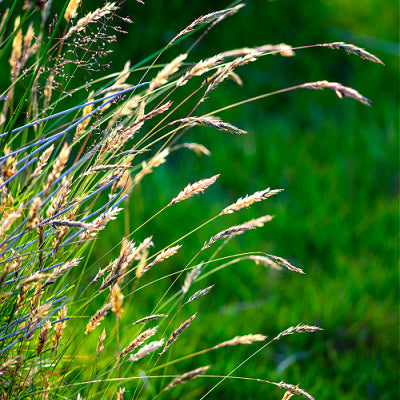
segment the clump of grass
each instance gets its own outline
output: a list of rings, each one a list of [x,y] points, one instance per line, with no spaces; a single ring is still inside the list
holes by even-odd
[[[305,272],[281,257],[255,251],[234,256],[230,261],[206,272],[209,261],[218,262],[218,253],[233,237],[262,226],[274,217],[267,215],[221,230],[195,252],[186,248],[184,239],[214,221],[279,193],[282,189],[266,189],[244,196],[198,227],[182,227],[182,237],[159,249],[156,232],[150,237],[144,237],[142,227],[168,208],[212,189],[221,173],[189,184],[159,211],[126,234],[118,257],[103,267],[104,259],[97,260],[96,265],[88,265],[88,258],[99,233],[117,218],[132,190],[183,147],[208,156],[209,151],[199,144],[180,141],[187,130],[202,124],[229,134],[247,134],[243,130],[212,115],[220,110],[199,117],[193,116],[210,93],[230,77],[238,81],[237,69],[268,55],[293,56],[296,49],[320,46],[347,51],[374,62],[382,62],[361,48],[340,42],[295,48],[282,44],[226,51],[192,63],[190,51],[161,66],[157,63],[175,43],[207,26],[211,28],[239,10],[243,4],[200,17],[181,31],[162,49],[143,63],[131,66],[128,61],[120,73],[101,76],[83,84],[73,77],[81,70],[96,72],[108,64],[99,60],[109,58],[108,46],[116,40],[118,3],[110,2],[82,16],[79,0],[64,2],[61,18],[54,16],[51,2],[17,2],[3,12],[0,26],[1,56],[10,65],[10,85],[0,94],[3,104],[1,112],[0,203],[0,387],[3,399],[41,398],[89,398],[94,396],[123,398],[125,391],[135,398],[142,397],[155,398],[181,384],[200,376],[209,383],[208,393],[233,372],[221,377],[206,375],[210,365],[179,373],[166,387],[163,382],[169,368],[176,363],[228,346],[253,345],[266,340],[265,334],[246,334],[174,359],[171,347],[185,352],[178,338],[200,328],[195,319],[201,311],[187,315],[186,304],[207,298],[214,286],[210,285],[188,295],[197,279],[211,276],[219,270],[244,259],[300,273]],[[187,265],[176,268],[170,289],[161,294],[151,272],[162,262],[167,263],[179,251],[189,255]],[[368,105],[370,101],[353,89],[334,82],[318,81],[299,85],[262,95],[257,98],[299,89],[332,89],[340,98],[349,97]],[[156,304],[151,314],[137,319],[125,317],[140,297],[140,291],[151,288]],[[315,332],[321,328],[309,325],[300,325],[287,329],[259,347],[253,354],[286,335],[301,332]],[[313,398],[296,385],[268,382],[286,390],[285,399],[295,394]],[[181,88],[191,80],[199,84],[190,94],[179,97]],[[218,240],[221,244],[212,256],[207,255],[207,249]],[[129,75],[142,70],[142,80],[134,81]],[[54,20],[48,37],[46,28],[51,15]],[[185,104],[190,104],[191,112],[181,115]],[[146,327],[155,320],[160,323],[158,327]],[[154,371],[163,369],[162,375],[152,375]],[[157,340],[145,344],[153,335]],[[157,250],[152,255],[153,239]]]

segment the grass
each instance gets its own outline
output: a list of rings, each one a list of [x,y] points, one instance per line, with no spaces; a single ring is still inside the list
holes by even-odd
[[[27,202],[64,170],[65,159],[60,158],[61,140],[47,166],[32,185],[32,166],[25,175],[15,175],[13,157],[9,157],[1,173],[12,178],[2,213],[3,219],[21,208],[23,236],[17,236],[12,248],[33,239],[38,247],[22,267],[26,277],[3,286],[2,321],[13,334],[1,340],[6,361],[18,355],[21,361],[2,371],[3,398],[26,398],[36,394],[53,397],[97,396],[122,398],[124,386],[129,397],[164,398],[163,387],[184,398],[209,397],[283,396],[285,384],[279,390],[265,381],[301,383],[301,387],[320,396],[352,398],[358,397],[391,398],[395,396],[396,376],[387,377],[384,371],[397,369],[392,353],[397,344],[391,333],[396,325],[396,294],[393,288],[394,271],[382,272],[382,264],[392,264],[397,248],[386,237],[396,235],[395,213],[397,200],[393,177],[396,168],[392,148],[381,142],[379,120],[358,118],[361,105],[352,105],[348,99],[329,109],[333,114],[348,113],[347,135],[337,136],[337,122],[322,111],[327,93],[295,93],[279,95],[302,103],[315,96],[308,109],[298,115],[298,132],[283,114],[270,115],[267,125],[259,109],[244,105],[242,113],[231,107],[223,113],[224,119],[259,134],[233,137],[202,126],[194,126],[184,134],[184,141],[200,141],[218,155],[196,157],[186,148],[174,151],[156,168],[157,153],[115,157],[115,153],[130,148],[146,150],[146,145],[157,148],[158,126],[170,130],[163,140],[170,138],[174,125],[166,125],[161,112],[149,126],[151,113],[146,116],[142,134],[123,148],[123,136],[112,130],[119,102],[102,112],[71,142],[68,162],[71,192],[63,197],[62,209],[104,183],[104,172],[77,177],[94,166],[131,163],[131,184],[118,174],[113,178],[128,183],[130,199],[123,200],[125,212],[98,234],[98,239],[79,246],[58,247],[50,236],[59,229],[62,241],[80,229],[84,241],[97,225],[82,225],[83,218],[110,200],[102,194],[95,202],[83,203],[63,222],[44,224],[40,220],[52,213],[43,206],[36,210]],[[170,316],[159,319],[159,333],[147,341],[164,339],[170,345],[163,358],[149,356],[147,363],[126,362],[124,357],[145,340],[141,333],[150,326],[128,326],[134,321],[155,312],[166,312]],[[261,203],[208,223],[205,228],[186,238],[181,236],[218,214],[227,204],[234,204],[238,197],[268,187],[290,189]],[[283,255],[308,272],[305,276],[269,269],[251,262],[229,263],[247,252]],[[264,228],[262,237],[252,230],[199,253],[204,242],[230,226],[239,225],[246,231],[252,226],[242,224],[267,213],[278,216]],[[126,241],[120,254],[122,235],[132,234],[137,243],[152,234],[156,246],[149,255],[141,250],[140,257],[149,270],[141,270],[136,262],[127,270],[132,249]],[[238,336],[257,332],[268,334],[273,346],[258,343],[207,351],[195,357],[196,352]],[[84,257],[66,276],[42,275],[34,286],[26,280],[36,271],[57,261],[65,262],[73,257]],[[201,257],[207,262],[188,294],[201,296],[181,308],[179,302],[184,275]],[[220,172],[222,176],[202,195],[165,207],[190,181],[205,189],[203,180]],[[233,104],[236,92],[228,87],[219,96],[217,91],[197,109],[201,116],[225,106],[227,96]],[[278,340],[278,334],[301,322],[324,326],[324,334],[286,336]],[[41,138],[57,125],[43,124],[9,140],[13,150],[28,140]],[[144,100],[146,112],[154,108],[176,78],[167,75],[158,90]],[[110,264],[104,283],[90,284],[97,271],[118,258],[127,262]],[[197,90],[191,81],[182,90],[183,96],[168,94],[177,104]],[[69,102],[56,90],[53,109],[42,109],[52,114]],[[66,295],[38,315],[39,307],[63,286],[57,296]],[[76,165],[92,146],[102,150],[83,165]],[[27,123],[13,106],[9,90],[10,119],[18,116],[20,124]],[[142,122],[140,107],[132,119],[118,115],[123,123]],[[105,327],[104,349],[100,352],[98,322]],[[62,304],[67,303],[69,320],[63,333],[63,323]],[[180,107],[179,123],[197,103],[195,99],[189,108]],[[30,314],[30,325],[23,327],[18,317]],[[281,109],[276,97],[262,100],[262,104],[272,104]],[[108,187],[115,202],[120,198],[117,187]],[[184,245],[174,254],[165,252],[177,243]],[[387,144],[394,140],[393,128],[387,128]],[[356,159],[346,156],[357,151],[365,156]],[[111,295],[97,286],[113,286]],[[181,384],[203,372],[203,378]],[[54,328],[46,333],[46,321],[51,321]],[[195,291],[214,285],[209,293]],[[41,254],[40,248],[50,245],[50,251]],[[38,343],[45,344],[38,358]],[[66,66],[67,79],[73,69]],[[121,132],[127,134],[126,125],[121,125]],[[211,121],[219,129],[222,122]],[[46,286],[47,279],[58,282]],[[111,212],[100,208],[97,214]],[[184,193],[193,192],[193,184]],[[9,256],[3,246],[3,258]],[[146,87],[135,91],[144,94]],[[146,330],[148,338],[155,332]],[[344,94],[355,94],[346,88]],[[363,354],[361,363],[356,354]],[[84,92],[86,101],[92,97]]]

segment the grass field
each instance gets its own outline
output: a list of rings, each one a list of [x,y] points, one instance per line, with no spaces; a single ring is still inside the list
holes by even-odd
[[[195,262],[206,261],[205,276],[193,284],[193,292],[215,284],[211,293],[184,307],[179,323],[198,311],[198,316],[167,355],[165,363],[240,335],[261,333],[271,338],[287,328],[301,323],[320,326],[324,331],[286,336],[264,348],[259,344],[223,348],[153,371],[162,375],[175,375],[205,365],[213,365],[207,374],[215,376],[199,379],[176,388],[163,398],[281,399],[283,389],[242,377],[297,384],[318,399],[399,399],[399,339],[398,216],[399,194],[398,125],[398,46],[393,32],[398,22],[398,13],[371,0],[360,10],[358,5],[337,0],[330,2],[289,3],[252,1],[239,13],[210,31],[193,51],[186,62],[195,62],[223,51],[241,47],[284,42],[294,46],[337,41],[350,42],[364,47],[383,59],[385,66],[366,62],[351,54],[323,48],[298,50],[294,57],[268,56],[238,70],[243,87],[228,79],[200,105],[199,116],[265,93],[301,83],[325,79],[353,87],[373,102],[370,108],[351,99],[338,99],[333,92],[299,90],[253,101],[216,112],[223,120],[250,132],[246,135],[233,135],[202,126],[191,127],[179,141],[202,143],[212,154],[199,156],[184,148],[173,153],[168,160],[134,187],[122,213],[101,232],[83,262],[86,269],[77,292],[82,291],[99,269],[119,255],[121,238],[134,230],[161,209],[189,183],[221,173],[219,180],[203,194],[170,207],[148,223],[133,237],[138,243],[151,234],[157,251],[166,247],[241,197],[269,187],[285,191],[249,208],[214,221],[184,239],[180,251],[172,258],[153,268],[142,278],[139,290],[132,295],[119,322],[120,327],[152,313],[165,292],[179,290],[185,275],[175,282],[177,271],[182,270],[211,236],[224,229],[270,213],[276,217],[263,227],[232,238],[212,260],[218,245],[203,252]],[[185,7],[181,1],[168,2],[155,1],[144,6],[128,1],[124,9],[134,20],[132,35],[118,37],[110,73],[120,71],[128,58],[135,63],[167,43],[175,34],[198,16],[228,5],[221,2],[194,2],[193,7]],[[248,260],[230,264],[232,254],[242,255],[250,252],[263,252],[283,257],[304,270],[305,275],[271,269]],[[82,365],[67,376],[71,383],[93,379],[95,369],[102,369],[101,361],[92,366],[99,333],[87,339],[80,353]],[[105,351],[112,355],[132,336],[132,330],[115,327],[115,320],[107,319],[104,326],[111,336]],[[68,338],[86,327],[88,318],[102,306],[104,298],[98,297],[68,327]],[[194,43],[194,35],[181,42],[158,62],[167,63]],[[148,384],[147,397],[152,398],[171,378],[162,378],[155,386]],[[123,374],[138,376],[146,369],[130,367]],[[137,287],[128,282],[123,290],[132,293]],[[195,86],[190,81],[182,92],[190,93]],[[88,301],[94,292],[89,290],[79,302]],[[158,312],[171,312],[167,302]],[[67,343],[70,349],[76,349],[77,343]],[[89,394],[94,397],[95,383]],[[123,384],[130,391],[129,380]]]

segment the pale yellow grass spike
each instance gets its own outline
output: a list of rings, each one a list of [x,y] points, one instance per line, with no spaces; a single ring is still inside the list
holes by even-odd
[[[122,306],[124,297],[118,284],[113,285],[113,286],[111,290],[111,294],[112,310],[116,316],[116,318],[120,318],[121,315],[124,310],[123,310]]]
[[[270,383],[286,390],[293,394],[297,394],[302,396],[309,400],[315,400],[313,396],[303,390],[304,389],[299,388],[299,385],[294,385],[288,384],[282,381],[278,383],[272,382],[270,382]],[[291,397],[286,397],[289,398]]]
[[[100,354],[104,348],[104,341],[106,337],[106,331],[104,327],[103,330],[99,337],[99,339],[97,344],[96,353],[97,351],[97,356],[98,358]]]
[[[288,400],[292,397],[294,396],[294,392],[293,394],[291,391],[287,391],[284,393],[284,397],[283,395],[282,400]]]
[[[183,305],[185,305],[200,297],[205,295],[208,293],[213,289],[214,285],[210,285],[212,286],[209,286],[204,289],[199,290],[196,292],[191,296],[189,298]]]
[[[64,19],[68,22],[72,19],[76,17],[77,13],[77,10],[81,2],[81,0],[70,0],[68,4],[67,8],[64,14]]]
[[[194,267],[188,272],[183,285],[182,288],[183,295],[184,293],[185,295],[188,291],[193,282],[196,280],[199,275],[204,264],[204,262],[201,262],[201,263]]]
[[[295,54],[293,51],[291,46],[283,43],[276,45],[265,45],[257,47],[251,48],[247,48],[247,47],[224,52],[220,54],[223,58],[230,57],[235,57],[242,56],[246,54],[249,54],[255,51],[257,52],[264,53],[280,54],[281,56],[288,57],[294,56]]]
[[[20,27],[20,16],[17,16],[14,21],[14,31],[16,33],[13,39],[11,56],[9,60],[9,63],[12,68],[11,75],[14,80],[18,75],[19,71],[19,67],[18,65],[21,58],[22,52],[23,37],[21,28]]]
[[[79,138],[82,134],[90,122],[91,117],[88,117],[84,120],[79,124],[78,124],[74,139],[75,140]],[[89,104],[84,107],[83,106],[82,115],[84,117],[90,114],[93,110],[93,104]],[[95,92],[91,91],[88,97],[87,102],[88,103],[92,102],[94,98],[94,93]]]
[[[70,37],[74,33],[82,31],[85,27],[91,23],[94,23],[98,21],[103,17],[109,14],[118,9],[114,2],[110,3],[106,3],[103,7],[99,8],[92,12],[90,12],[85,16],[77,21],[76,25],[72,26],[64,37],[63,39],[65,40]]]
[[[68,143],[64,143],[64,144],[57,159],[54,162],[52,167],[52,171],[48,176],[46,184],[44,186],[44,192],[46,195],[53,182],[59,177],[67,162],[69,157],[70,152],[70,148],[68,145]]]
[[[53,327],[54,331],[54,336],[52,344],[53,348],[54,347],[58,346],[59,343],[63,333],[66,326],[66,320],[64,320],[56,323],[55,323]],[[58,313],[58,319],[61,320],[67,317],[67,306],[63,306]]]
[[[142,258],[142,254],[151,247],[155,245],[153,244],[152,240],[152,236],[145,238],[142,243],[141,242],[137,248],[137,251],[135,255],[135,259],[138,260],[139,260]]]
[[[258,341],[265,341],[268,337],[260,334],[249,334],[247,335],[241,336],[237,336],[230,340],[226,341],[223,342],[213,347],[212,349],[216,349],[227,346],[235,346],[241,344],[251,344]]]
[[[46,323],[42,329],[41,329],[38,340],[37,355],[40,355],[43,350],[46,343],[48,339],[50,330],[51,328],[51,323],[48,319],[46,322]]]
[[[53,90],[55,77],[55,72],[53,71],[52,70],[46,80],[46,86],[45,86],[43,91],[44,97],[44,102],[43,102],[45,110],[48,106],[49,106],[52,94],[53,94]]]
[[[122,350],[118,357],[120,358],[131,352],[137,347],[144,343],[147,339],[155,335],[157,331],[157,326],[152,328],[148,329],[137,336],[127,347]]]
[[[129,77],[130,73],[130,60],[129,60],[124,64],[124,68],[123,69],[119,74],[115,82],[114,86],[118,87],[124,84]]]
[[[209,93],[228,77],[231,75],[231,74],[237,67],[245,65],[249,63],[257,60],[257,58],[263,53],[254,51],[241,57],[239,57],[228,63],[223,66],[219,67],[215,73],[210,77],[205,80],[202,84],[202,86],[208,84],[207,88],[204,95],[205,99]]]
[[[200,117],[189,117],[182,119],[177,120],[170,124],[183,123],[187,126],[192,126],[199,125],[212,127],[218,130],[227,132],[235,134],[247,134],[247,131],[241,129],[231,124],[222,121],[220,118],[212,116],[204,116]]]
[[[39,211],[41,207],[42,203],[42,201],[40,197],[35,197],[33,200],[29,211],[27,225],[28,228],[33,228],[36,224],[38,221]]]
[[[135,176],[134,181],[134,185],[136,185],[142,180],[145,175],[150,174],[153,170],[153,168],[155,168],[166,162],[166,158],[169,154],[169,148],[166,148],[155,156],[148,162],[143,162],[142,165],[142,170]]]
[[[254,229],[257,227],[262,227],[265,223],[270,221],[274,216],[267,215],[262,217],[251,220],[243,224],[234,226],[231,227],[214,235],[208,242],[204,244],[201,250],[203,250],[209,247],[218,240],[239,235],[249,230]]]
[[[115,82],[111,87],[107,89],[108,94],[107,95],[109,96],[116,93],[120,90],[123,90],[129,87],[129,85],[125,85],[125,83],[128,78],[130,74],[130,61],[128,60],[125,64],[123,70],[119,73]],[[111,104],[107,103],[104,107],[103,105],[102,112],[103,112],[109,108]],[[103,104],[107,102],[108,101],[104,99]],[[114,120],[109,120],[112,121]]]
[[[6,214],[2,216],[2,218],[0,226],[0,238],[9,230],[14,221],[18,219],[21,215],[21,211],[19,210],[15,212],[14,211],[10,211]]]
[[[164,343],[164,339],[159,340],[161,341],[154,341],[144,346],[136,353],[130,356],[128,360],[134,362],[139,360],[149,354],[159,349]]]
[[[216,66],[220,63],[223,58],[222,54],[218,54],[214,56],[205,60],[203,60],[194,65],[188,72],[177,81],[176,85],[177,87],[185,85],[188,81],[190,79],[195,76],[200,76],[207,72],[212,68]]]
[[[48,273],[43,273],[37,272],[35,273],[34,273],[25,278],[20,285],[21,286],[22,286],[31,285],[29,284],[40,282],[50,277],[50,274]]]
[[[277,256],[267,254],[267,257],[272,260],[272,262],[276,264],[281,267],[283,267],[287,269],[298,273],[305,274],[303,270],[300,268],[294,266],[287,261],[287,260]]]
[[[335,42],[331,43],[327,43],[318,45],[318,46],[331,48],[332,49],[338,49],[345,50],[346,52],[354,54],[366,60],[382,64],[384,65],[384,63],[378,58],[372,54],[361,48],[352,44],[350,44],[343,42]]]
[[[178,251],[182,246],[181,245],[177,245],[166,249],[166,250],[161,251],[161,253],[149,264],[143,269],[142,274],[146,272],[153,266],[156,264],[161,262],[177,253]]]
[[[218,19],[219,20],[227,16],[235,13],[245,5],[243,4],[239,4],[234,7],[227,9],[222,10],[213,12],[200,17],[195,20],[183,30],[176,35],[169,43],[168,46],[172,45],[176,41],[188,33],[193,31],[196,28],[206,23],[212,22]]]
[[[220,175],[221,174],[217,174],[210,178],[200,180],[192,184],[188,184],[174,199],[173,198],[169,204],[170,205],[171,205],[187,199],[197,194],[201,193],[213,184],[214,184]]]
[[[34,37],[34,33],[33,24],[31,23],[28,27],[28,28],[23,38],[23,47],[21,59],[21,68],[23,67],[30,56],[35,52],[36,46],[31,44]]]
[[[144,317],[138,320],[131,324],[129,325],[136,325],[142,323],[143,323],[154,320],[155,319],[167,317],[169,316],[166,314],[155,314],[153,315],[149,315],[151,316]]]
[[[352,88],[344,86],[342,84],[335,82],[331,82],[325,80],[319,81],[306,83],[298,86],[301,88],[318,90],[327,88],[333,90],[340,99],[344,97],[349,97],[354,99],[366,105],[370,106],[371,100],[362,96],[359,92]]]
[[[61,226],[65,227],[74,228],[74,227],[88,229],[92,230],[96,230],[96,226],[95,226],[91,223],[87,223],[79,221],[69,220],[62,220],[54,219],[48,222],[48,224],[56,227],[61,227]]]
[[[257,202],[259,202],[278,193],[284,189],[271,190],[268,188],[262,191],[258,191],[251,195],[247,195],[243,198],[239,198],[234,204],[230,205],[223,210],[221,212],[219,215],[230,214],[234,212],[238,211],[251,205]]]
[[[142,254],[136,269],[136,277],[139,279],[145,271],[144,270],[147,264],[147,262],[149,251],[147,250],[145,250]]]
[[[99,274],[103,274],[105,271],[110,270],[110,272],[100,287],[100,291],[101,290],[122,280],[126,270],[130,265],[133,261],[136,253],[136,249],[133,242],[123,239],[121,251],[119,257],[108,265],[104,271],[100,270],[98,274],[96,275],[95,280],[99,277]]]
[[[105,317],[105,316],[112,307],[112,303],[107,303],[92,316],[89,322],[86,327],[85,334],[86,335],[95,329]]]
[[[269,222],[270,221],[275,217],[271,215],[267,215],[257,218],[251,220],[246,223],[247,224],[253,227],[263,227],[265,223]]]
[[[109,210],[105,213],[102,214],[98,217],[92,222],[93,229],[89,229],[82,233],[79,237],[82,241],[89,239],[91,237],[95,236],[100,230],[104,229],[109,222],[116,219],[118,215],[119,212],[122,211],[122,208],[113,207],[115,208]]]
[[[85,172],[78,177],[82,177],[90,175],[99,172],[103,171],[116,170],[125,170],[131,168],[131,165],[126,165],[128,164],[123,165],[111,164],[103,164],[105,165],[100,165],[92,167],[91,167]]]
[[[194,151],[198,157],[199,156],[203,154],[203,155],[210,156],[211,154],[211,152],[204,146],[200,144],[196,143],[184,143],[180,146],[182,146]]]
[[[271,260],[270,258],[263,256],[249,256],[248,258],[252,260],[257,264],[261,264],[267,267],[270,267],[274,269],[281,270],[282,270],[282,267],[276,263]]]
[[[278,340],[283,336],[301,332],[314,332],[322,330],[323,329],[317,326],[313,326],[301,324],[300,324],[294,327],[290,327],[287,329],[279,333],[273,340]]]
[[[35,177],[41,174],[43,168],[46,164],[54,149],[54,144],[52,144],[49,148],[45,150],[41,156],[40,156],[38,161],[37,166],[32,174],[32,177]]]
[[[169,390],[175,386],[181,384],[198,377],[205,372],[211,367],[209,366],[203,366],[191,371],[185,373],[179,377],[174,379],[171,383],[162,390],[162,392]]]
[[[50,204],[47,210],[46,211],[46,217],[50,217],[57,213],[61,208],[66,198],[70,191],[70,188],[72,184],[72,180],[71,179],[67,179],[67,177],[64,177],[62,181],[61,186],[56,194],[51,200]]]
[[[0,376],[2,375],[4,371],[6,371],[16,363],[20,360],[21,356],[22,355],[18,355],[5,361],[3,363],[0,367]]]
[[[150,93],[167,82],[169,77],[178,71],[183,62],[187,57],[187,53],[181,54],[159,71],[155,78],[151,82],[146,92],[146,93]]]
[[[161,353],[159,354],[163,354],[169,347],[172,343],[176,341],[180,334],[185,330],[186,330],[197,314],[197,312],[181,324],[170,336]]]
[[[117,400],[123,400],[123,395],[125,391],[125,387],[121,387],[123,388],[119,388],[117,392]]]

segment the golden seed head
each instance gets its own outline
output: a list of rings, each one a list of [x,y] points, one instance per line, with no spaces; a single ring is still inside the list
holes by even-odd
[[[68,22],[72,19],[77,15],[77,10],[80,4],[81,0],[70,0],[68,4],[67,8],[64,14],[64,17],[67,22]]]
[[[124,310],[122,308],[123,301],[124,297],[118,284],[115,284],[112,288],[111,292],[112,310],[115,314],[118,319],[121,315]]]
[[[14,32],[16,32],[12,44],[12,51],[11,56],[9,60],[10,65],[12,69],[13,78],[17,77],[18,71],[16,71],[18,68],[18,63],[21,57],[22,53],[22,47],[23,39],[22,32],[20,26],[20,16],[17,16],[14,21]]]

